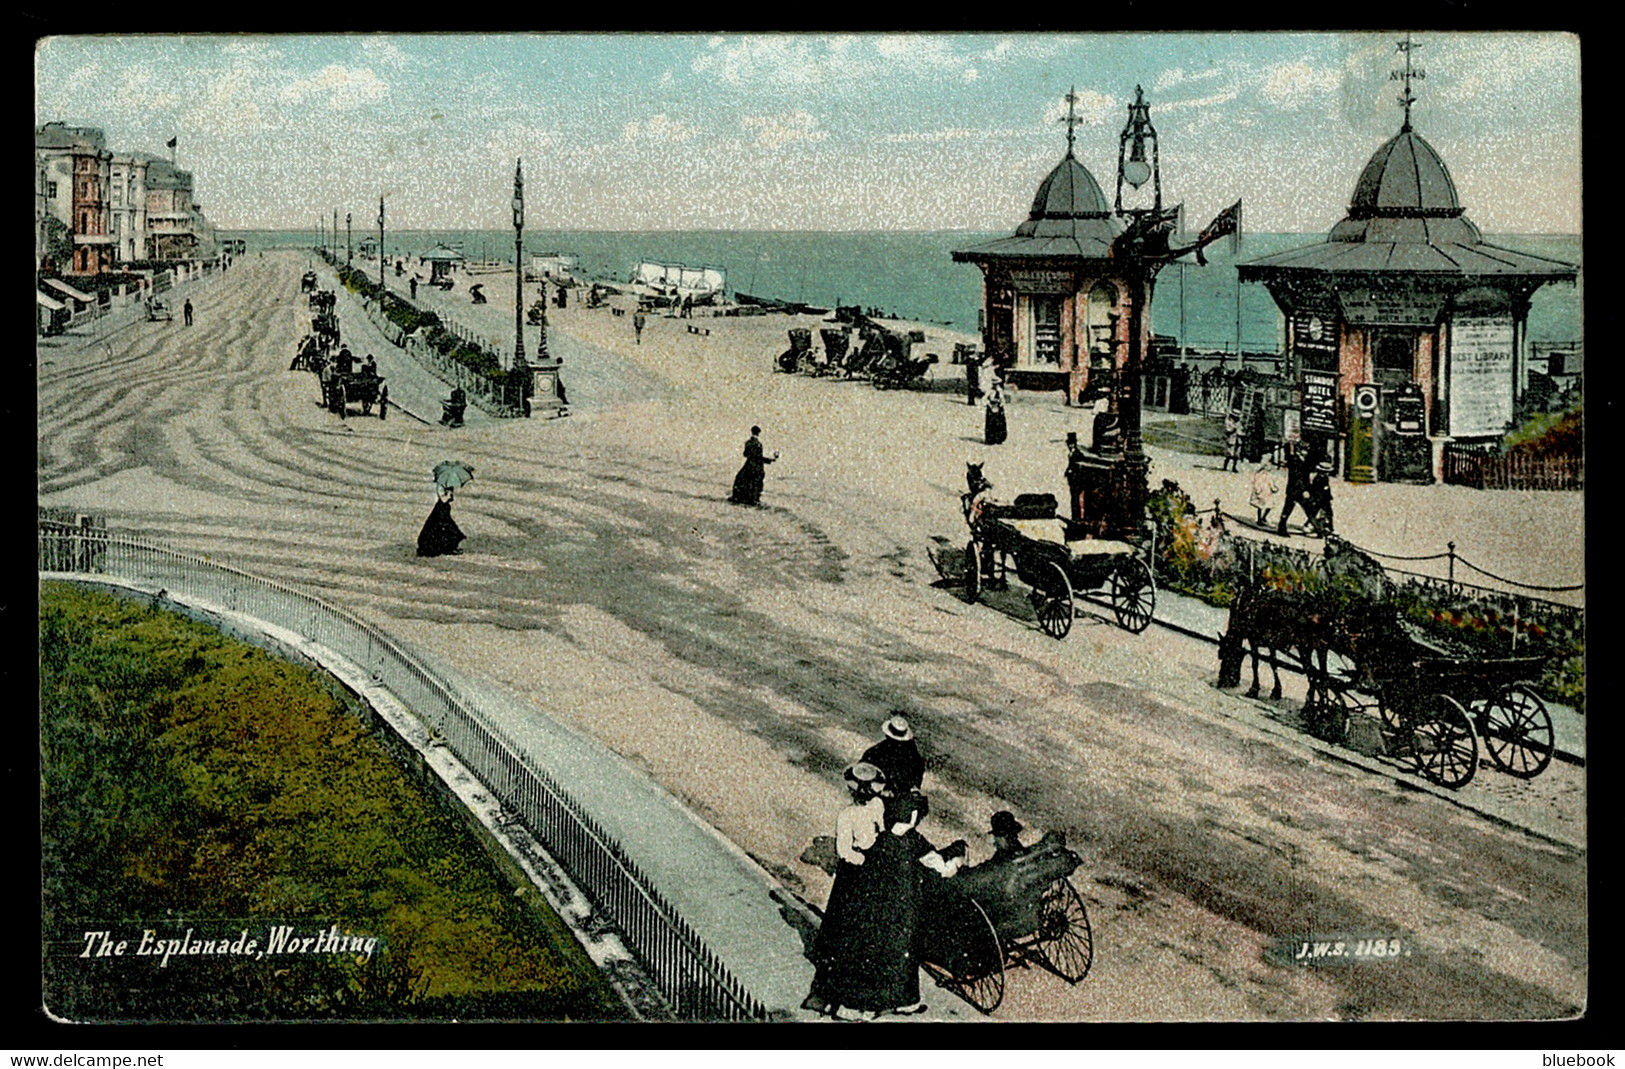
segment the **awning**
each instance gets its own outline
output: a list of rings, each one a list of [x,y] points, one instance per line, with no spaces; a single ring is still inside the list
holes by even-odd
[[[84,293],[55,278],[47,278],[42,281],[54,288],[84,303],[94,303],[96,299],[92,296]]]
[[[63,310],[66,306],[62,303],[38,291],[36,291],[38,305],[53,311]]]

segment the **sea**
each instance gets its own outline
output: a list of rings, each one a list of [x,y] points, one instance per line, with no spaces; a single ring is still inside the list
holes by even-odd
[[[1010,232],[938,231],[878,232],[710,231],[525,231],[525,255],[574,255],[580,276],[625,282],[641,260],[723,270],[728,291],[833,308],[837,303],[877,309],[880,314],[977,334],[981,297],[981,272],[972,264],[953,263],[950,253],[1006,236]],[[1280,352],[1284,342],[1284,322],[1276,305],[1262,284],[1239,284],[1235,264],[1324,240],[1324,233],[1245,233],[1235,247],[1224,239],[1207,248],[1207,266],[1179,262],[1164,269],[1157,282],[1152,304],[1153,330],[1196,351]],[[1528,335],[1535,346],[1576,347],[1583,337],[1583,271],[1580,283],[1545,285],[1532,297]],[[512,265],[515,239],[511,230],[385,232],[388,254],[417,256],[442,243],[458,250],[469,260]],[[1579,235],[1486,235],[1487,242],[1580,265],[1583,244]],[[316,231],[220,231],[218,237],[243,239],[249,252],[277,248],[311,248],[319,242]],[[353,239],[358,245],[366,235],[356,230]]]

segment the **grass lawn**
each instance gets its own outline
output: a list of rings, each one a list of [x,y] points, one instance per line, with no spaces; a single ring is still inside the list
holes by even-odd
[[[626,1010],[562,923],[533,889],[518,895],[465,823],[390,755],[348,693],[323,673],[297,666],[175,614],[64,584],[43,584],[40,601],[44,1000],[51,1012],[76,1021],[624,1019]],[[182,948],[163,959],[162,945],[171,942]]]

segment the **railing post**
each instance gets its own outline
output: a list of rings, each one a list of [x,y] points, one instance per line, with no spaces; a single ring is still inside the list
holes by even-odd
[[[1453,592],[1455,584],[1455,566],[1456,554],[1454,541],[1447,542],[1448,570],[1448,578]]]

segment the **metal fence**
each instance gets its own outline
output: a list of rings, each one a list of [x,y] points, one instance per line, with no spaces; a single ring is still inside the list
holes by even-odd
[[[109,533],[103,527],[42,519],[39,525],[39,571],[105,575],[202,598],[239,613],[289,629],[359,665],[403,702],[494,795],[509,813],[536,837],[621,935],[681,1020],[745,1020],[765,1018],[765,1008],[725,967],[625,852],[551,775],[536,768],[512,740],[456,690],[382,632],[349,613],[289,586],[173,550]]]

